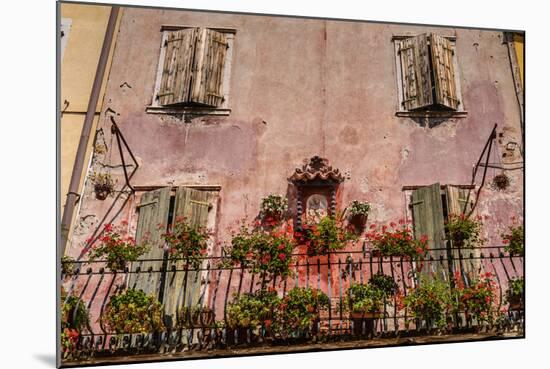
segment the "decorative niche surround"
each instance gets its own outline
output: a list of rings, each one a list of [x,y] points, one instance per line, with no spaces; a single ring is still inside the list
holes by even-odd
[[[327,159],[317,156],[313,156],[309,162],[300,168],[296,168],[293,174],[288,178],[289,182],[295,186],[296,190],[296,212],[295,223],[296,229],[300,230],[304,216],[321,217],[325,215],[335,215],[337,207],[336,192],[338,187],[345,179],[338,169],[334,169],[329,163]]]

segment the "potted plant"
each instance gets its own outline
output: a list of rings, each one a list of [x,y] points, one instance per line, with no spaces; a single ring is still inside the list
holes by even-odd
[[[288,208],[288,202],[286,198],[281,195],[275,194],[269,194],[268,196],[262,199],[260,209],[260,215],[263,220],[269,223],[272,222],[277,222],[281,220],[286,212]]]
[[[492,272],[484,273],[470,281],[469,286],[465,286],[461,278],[459,273],[455,274],[455,287],[453,291],[455,301],[457,302],[456,308],[460,311],[464,311],[467,319],[475,318],[478,323],[486,321],[492,322],[495,313],[496,283],[494,282]]]
[[[252,334],[257,333],[259,329],[264,328],[266,332],[270,332],[275,312],[280,303],[280,299],[277,295],[276,291],[263,289],[251,293],[247,293],[235,296],[233,302],[229,304],[226,310],[227,322],[226,339],[226,343],[231,344],[243,343],[247,341],[248,331]]]
[[[497,190],[499,191],[504,190],[509,187],[510,183],[510,179],[506,174],[502,173],[493,177],[492,182],[492,187]]]
[[[106,307],[101,319],[104,325],[112,332],[118,334],[147,333],[156,332],[165,328],[162,322],[163,312],[163,308],[161,304],[155,297],[147,295],[141,290],[129,289],[121,293],[112,296]]]
[[[510,225],[508,228],[508,232],[501,234],[502,241],[505,246],[504,250],[508,252],[512,256],[516,255],[519,256],[524,256],[524,229],[522,225]]]
[[[276,311],[276,317],[273,329],[277,336],[285,340],[291,338],[298,339],[302,339],[317,332],[317,325],[319,321],[319,314],[321,309],[328,307],[329,300],[326,294],[319,290],[310,288],[305,288],[293,287],[288,293],[280,302]]]
[[[369,232],[366,233],[366,239],[372,245],[373,256],[389,256],[417,258],[423,256],[426,252],[428,248],[428,238],[424,234],[419,240],[414,239],[413,232],[410,226],[401,219],[398,224],[394,222],[390,222],[389,226],[383,225],[380,227],[375,224],[371,224]]]
[[[101,200],[105,200],[108,196],[114,193],[114,182],[109,172],[102,173],[98,173],[94,171],[91,175],[90,178],[94,186],[94,191],[97,199]]]
[[[508,288],[506,292],[506,300],[509,305],[509,310],[513,310],[517,311],[519,310],[523,310],[524,304],[523,300],[524,290],[524,277],[515,277],[517,278],[512,278],[509,282]]]
[[[429,330],[433,327],[440,329],[445,328],[449,317],[455,306],[452,297],[449,283],[434,276],[421,275],[419,281],[415,287],[409,290],[407,296],[399,295],[398,306],[399,310],[407,309],[413,321],[415,321],[419,330],[422,321]]]
[[[348,218],[349,222],[354,226],[356,232],[360,233],[364,230],[368,217],[369,212],[371,207],[368,202],[361,202],[357,200],[353,200],[351,204],[347,207]]]
[[[462,247],[467,246],[472,247],[476,247],[482,244],[483,242],[481,235],[483,225],[481,219],[481,215],[474,218],[462,214],[458,215],[454,214],[450,214],[448,220],[445,224],[445,230],[454,247]]]
[[[73,275],[75,272],[75,259],[69,256],[65,255],[61,257],[61,268],[62,276],[65,276],[64,277]]]
[[[76,351],[81,332],[89,325],[89,312],[84,302],[79,297],[72,295],[67,296],[66,292],[62,288],[61,297],[61,346],[64,358],[67,358],[73,355]]]
[[[299,244],[304,244],[307,248],[307,252],[309,256],[327,255],[328,253],[342,249],[347,246],[349,242],[357,239],[356,235],[345,227],[342,221],[339,217],[327,215],[323,217],[317,222],[308,219],[302,226],[302,230],[294,234]]]
[[[122,227],[109,224],[105,224],[103,233],[99,240],[99,244],[92,249],[90,256],[90,260],[94,260],[98,258],[104,258],[107,266],[111,271],[124,271],[128,262],[135,261],[147,252],[149,248],[146,244],[138,245],[133,237],[126,235],[125,231]]]
[[[355,283],[350,285],[346,293],[346,302],[349,308],[350,319],[353,323],[354,335],[362,335],[363,331],[363,325],[365,325],[366,331],[370,334],[374,329],[375,321],[383,315],[384,298],[388,296],[390,292],[385,290],[384,287],[370,282],[366,284]],[[376,281],[381,282],[380,278]]]
[[[203,257],[207,254],[208,241],[211,235],[209,231],[202,227],[198,226],[192,226],[188,223],[186,218],[180,216],[175,219],[174,223],[166,233],[160,234],[167,247],[169,255],[172,260],[182,259],[185,264],[196,269],[200,267]]]
[[[292,230],[290,226],[280,226],[275,228],[265,229],[259,228],[251,229],[243,224],[237,233],[233,233],[230,247],[224,248],[224,252],[228,255],[233,265],[240,265],[248,269],[253,273],[258,273],[263,281],[268,281],[278,276],[283,278],[291,275],[291,268],[292,255],[295,245]]]

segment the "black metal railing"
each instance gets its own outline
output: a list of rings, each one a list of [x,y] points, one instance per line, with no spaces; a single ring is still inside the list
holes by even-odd
[[[175,262],[158,260],[158,267],[139,268],[141,264],[155,260],[140,260],[122,272],[110,272],[101,261],[74,261],[73,273],[63,276],[63,285],[68,295],[78,296],[84,303],[90,315],[90,321],[80,333],[76,347],[70,354],[71,359],[107,355],[149,353],[163,354],[192,350],[223,349],[229,346],[267,345],[283,338],[273,336],[263,327],[251,328],[241,331],[230,329],[227,323],[227,309],[229,304],[240,295],[268,287],[283,297],[294,287],[311,287],[322,291],[329,297],[329,306],[321,311],[312,329],[304,335],[297,333],[283,339],[299,342],[319,342],[334,339],[371,339],[376,337],[425,335],[433,333],[433,325],[421,319],[411,319],[411,313],[406,309],[398,309],[397,296],[385,298],[381,314],[374,319],[355,320],[351,318],[345,302],[346,291],[352,283],[366,283],[374,274],[384,274],[393,278],[404,297],[419,281],[419,274],[435,273],[453,288],[457,274],[467,287],[473,274],[491,273],[496,285],[493,307],[498,319],[490,321],[477,321],[464,313],[454,313],[445,329],[449,334],[470,331],[523,331],[523,308],[511,308],[506,298],[506,292],[512,279],[523,276],[523,256],[507,254],[500,245],[473,249],[458,249],[436,258],[431,255],[442,255],[441,250],[431,250],[420,261],[404,257],[379,257],[364,248],[358,251],[338,251],[326,256],[309,257],[305,254],[293,254],[292,275],[283,279],[254,273],[241,266],[228,266],[225,257],[205,257],[200,268],[191,269]],[[165,315],[163,330],[144,333],[116,333],[108,330],[101,319],[111,295],[135,286],[144,286],[162,302],[166,301],[167,295],[173,294],[172,313]],[[184,325],[176,323],[182,311],[190,311],[192,307],[199,313],[194,317],[189,316]]]

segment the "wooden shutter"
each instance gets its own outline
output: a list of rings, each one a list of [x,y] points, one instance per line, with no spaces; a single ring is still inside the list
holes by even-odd
[[[401,62],[403,89],[403,108],[406,110],[413,110],[427,107],[433,104],[431,75],[428,45],[427,34],[422,34],[415,37],[411,37],[401,41],[398,50]]]
[[[175,262],[169,262],[163,300],[165,308],[165,314],[172,316],[173,322],[176,322],[175,318],[183,306],[194,306],[198,304],[199,296],[201,292],[201,282],[202,272],[190,270],[185,274],[183,261],[177,261]],[[206,227],[207,223],[209,210],[217,197],[218,191],[202,191],[184,187],[177,188],[174,210],[174,218],[184,215],[191,226],[201,226]],[[171,272],[173,266],[180,271]]]
[[[453,59],[453,46],[449,40],[436,34],[432,33],[430,37],[430,46],[431,50],[434,81],[436,103],[447,107],[454,110],[458,108],[459,101],[457,97],[455,75]]]
[[[444,220],[440,187],[439,182],[432,185],[419,188],[413,191],[411,201],[413,217],[413,221],[415,238],[418,239],[424,235],[428,236],[428,247],[431,249],[442,249],[445,247],[444,238]],[[445,249],[431,252],[431,255],[437,258],[442,255],[446,257]]]
[[[452,248],[451,255],[453,256],[453,268],[452,272],[459,271],[465,276],[469,278],[479,273],[480,263],[479,257],[480,253],[479,249],[465,249],[461,252],[460,250]],[[473,196],[471,195],[468,201],[468,194],[470,190],[451,185],[446,185],[446,194],[448,213],[457,215],[464,214],[468,214],[472,208],[472,202]],[[448,241],[452,247],[454,246],[452,240]],[[462,253],[462,261],[459,259]]]
[[[161,83],[157,97],[160,105],[168,105],[184,103],[189,101],[192,78],[193,59],[195,51],[197,36],[199,32],[197,28],[169,31],[164,45],[165,51],[164,62]]]
[[[161,235],[165,230],[157,228],[159,224],[167,225],[169,212],[170,196],[170,188],[167,187],[149,192],[142,195],[138,210],[139,213],[136,234],[136,242],[139,244],[148,239],[150,251],[139,259],[158,259],[155,261],[138,261],[131,264],[130,271],[135,272],[139,269],[139,273],[130,273],[128,286],[131,288],[141,289],[146,293],[159,297],[159,291],[162,274],[160,271],[162,266],[162,261],[164,253]],[[153,272],[148,272],[151,267]]]
[[[193,67],[194,73],[194,77],[190,101],[196,103],[215,107],[221,105],[223,101],[223,73],[226,54],[228,44],[225,34],[209,29],[200,29],[197,38],[196,50]]]

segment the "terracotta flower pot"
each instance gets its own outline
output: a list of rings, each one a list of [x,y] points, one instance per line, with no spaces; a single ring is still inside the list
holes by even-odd
[[[357,336],[368,335],[373,335],[376,321],[383,316],[381,312],[356,312],[352,311],[350,314],[350,319],[353,323],[353,335]]]
[[[227,345],[234,345],[243,344],[247,342],[248,330],[248,328],[242,327],[238,327],[234,328],[227,328],[226,331],[226,336],[225,340]]]
[[[97,184],[94,186],[94,190],[96,197],[96,199],[100,200],[104,200],[111,194],[113,190],[112,186],[104,184]]]
[[[523,310],[523,303],[522,296],[517,296],[515,295],[510,298],[509,299],[509,310],[517,311],[519,310]]]
[[[349,218],[349,222],[354,228],[357,233],[360,233],[364,231],[368,216],[363,214],[358,214],[354,215]]]

